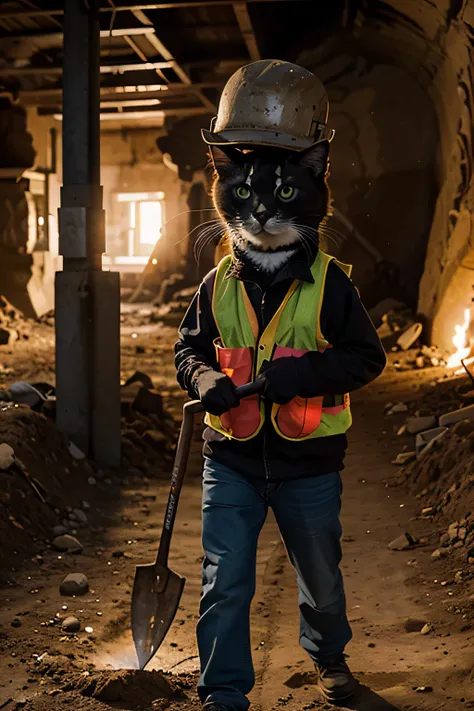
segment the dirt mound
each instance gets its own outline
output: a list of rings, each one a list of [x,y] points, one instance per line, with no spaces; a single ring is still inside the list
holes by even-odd
[[[3,575],[8,575],[7,571],[12,564],[17,567],[19,555],[25,552],[32,556],[42,551],[53,537],[53,527],[62,523],[64,528],[75,529],[83,525],[72,512],[74,508],[85,508],[95,497],[89,482],[90,477],[96,478],[98,473],[88,461],[75,461],[68,450],[67,444],[52,422],[42,415],[33,411],[28,406],[4,405],[0,417],[0,442],[11,446],[20,465],[0,471],[0,569]]]
[[[163,698],[170,699],[174,693],[174,689],[159,671],[122,670],[110,672],[95,672],[86,677],[81,674],[78,679],[64,686],[64,690],[76,689],[84,696],[93,698],[108,703],[124,703],[134,708],[145,708],[157,699]]]
[[[30,669],[31,675],[41,678],[41,682],[44,687],[44,693],[28,701],[24,707],[28,711],[59,711],[73,706],[78,711],[104,711],[109,707],[139,711],[158,711],[169,708],[171,701],[179,701],[183,711],[193,707],[187,704],[192,702],[189,691],[194,698],[195,676],[165,674],[159,671],[123,670],[96,670],[89,664],[75,662],[61,655],[56,656],[47,654]]]

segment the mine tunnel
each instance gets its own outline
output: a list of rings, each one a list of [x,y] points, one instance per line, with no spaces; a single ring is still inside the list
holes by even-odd
[[[348,395],[317,393],[323,417],[352,405],[353,419],[343,485],[342,544],[348,622],[353,627],[348,659],[361,691],[348,708],[364,711],[396,711],[474,708],[474,482],[472,471],[474,444],[474,246],[472,226],[474,0],[6,0],[0,1],[0,655],[0,710],[58,711],[73,703],[79,711],[183,709],[197,711],[205,699],[194,691],[203,667],[195,637],[201,594],[202,419],[196,415],[182,499],[175,524],[169,566],[187,580],[180,606],[176,600],[169,631],[143,671],[133,614],[135,568],[153,563],[159,543],[173,527],[177,485],[175,458],[186,396],[176,379],[174,349],[180,327],[201,282],[232,251],[213,199],[214,168],[201,129],[212,130],[226,83],[242,67],[265,60],[288,62],[312,73],[323,83],[329,103],[328,211],[318,230],[320,248],[343,265],[352,265],[351,280],[379,339],[388,364],[380,378],[361,379]],[[251,647],[257,679],[249,701],[258,711],[325,709],[317,661],[298,646],[298,593],[276,509],[261,532],[256,568],[256,592],[251,607]],[[300,586],[301,634],[304,639],[304,605],[319,607]],[[187,335],[200,331],[204,317],[199,312]],[[297,466],[291,455],[279,464],[290,471]]]

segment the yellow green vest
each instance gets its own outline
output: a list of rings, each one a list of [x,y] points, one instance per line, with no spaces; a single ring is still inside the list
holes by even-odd
[[[328,266],[333,259],[349,277],[352,267],[341,263],[323,252],[319,252],[311,268],[314,283],[294,281],[274,316],[259,338],[258,321],[242,281],[227,274],[232,262],[232,256],[226,257],[218,264],[212,298],[212,309],[219,336],[215,344],[217,360],[222,370],[230,376],[237,386],[254,380],[265,360],[292,355],[298,357],[309,351],[323,351],[330,346],[321,332],[320,317]],[[345,433],[352,423],[348,394],[336,397],[336,404],[330,407],[323,407],[323,397],[305,399],[297,397],[287,405],[272,405],[271,416],[273,425],[278,434],[287,440],[298,441]],[[221,417],[206,414],[205,420],[206,424],[229,438],[248,440],[255,436],[264,424],[266,410],[261,396],[254,396],[246,401],[242,400],[240,406]]]

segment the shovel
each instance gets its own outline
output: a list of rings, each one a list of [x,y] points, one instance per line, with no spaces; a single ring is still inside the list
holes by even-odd
[[[192,415],[204,411],[200,401],[192,401],[184,404],[182,426],[180,432],[172,474],[170,490],[157,557],[153,564],[137,566],[135,576],[131,605],[132,634],[138,658],[139,669],[144,669],[162,643],[175,617],[186,580],[168,568],[168,558],[173,528],[179,499],[186,469],[192,439],[194,419]],[[264,383],[257,381],[236,388],[237,395],[242,399],[261,391]]]

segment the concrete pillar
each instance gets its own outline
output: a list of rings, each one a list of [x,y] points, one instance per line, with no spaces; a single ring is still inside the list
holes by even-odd
[[[59,251],[63,258],[63,271],[57,273],[55,285],[57,425],[82,451],[102,465],[113,467],[120,466],[120,296],[119,273],[102,272],[102,255],[105,250],[105,212],[102,208],[102,188],[100,184],[100,135],[99,54],[100,32],[98,17],[99,0],[65,0],[64,24],[63,123],[63,183],[59,213]]]

